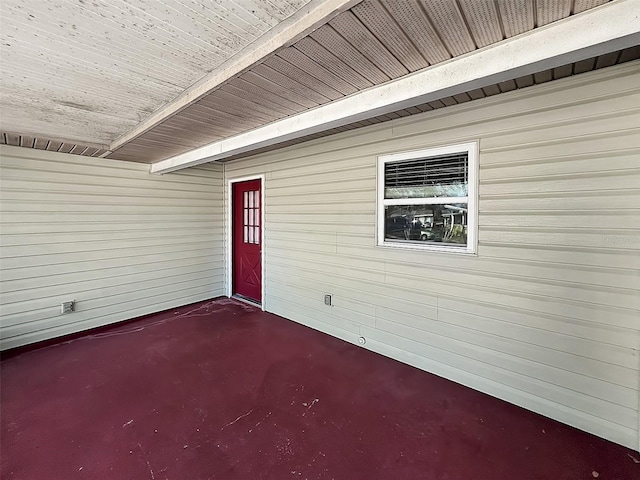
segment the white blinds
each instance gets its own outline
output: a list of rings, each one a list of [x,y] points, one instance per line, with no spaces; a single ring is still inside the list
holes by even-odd
[[[404,198],[446,197],[466,197],[468,193],[468,152],[458,153],[393,162],[385,163],[385,199]]]

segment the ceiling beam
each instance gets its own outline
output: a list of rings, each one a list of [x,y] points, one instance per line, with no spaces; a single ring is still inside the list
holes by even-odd
[[[640,44],[640,0],[619,0],[542,27],[501,42],[450,60],[316,108],[204,146],[151,165],[151,173],[162,174],[213,161],[362,120],[419,104],[468,91],[633,46]]]
[[[148,131],[166,119],[174,115],[198,100],[216,88],[263,60],[278,49],[288,46],[334,18],[335,16],[361,2],[363,0],[311,0],[310,2],[288,18],[273,28],[183,92],[176,98],[159,109],[126,133],[112,142],[109,148],[113,151]]]

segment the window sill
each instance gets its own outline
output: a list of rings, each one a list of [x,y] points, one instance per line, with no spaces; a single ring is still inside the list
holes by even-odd
[[[386,241],[377,244],[376,246],[388,249],[411,250],[424,251],[438,253],[454,254],[472,256],[477,256],[477,249],[470,249],[466,247],[461,247],[429,244],[427,245],[423,245],[415,243],[396,242],[390,241]]]

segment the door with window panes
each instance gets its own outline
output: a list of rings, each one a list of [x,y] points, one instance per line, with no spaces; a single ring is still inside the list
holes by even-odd
[[[232,206],[233,215],[232,220],[233,242],[232,263],[232,276],[233,294],[261,303],[262,277],[262,260],[261,256],[262,248],[261,219],[261,179],[233,183]]]

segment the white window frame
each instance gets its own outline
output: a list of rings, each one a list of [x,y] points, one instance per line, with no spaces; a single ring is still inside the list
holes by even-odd
[[[377,245],[383,247],[469,254],[477,254],[478,224],[478,142],[472,142],[385,155],[378,156],[377,175]],[[395,199],[385,199],[385,167],[386,163],[458,153],[468,153],[468,197],[438,197]],[[439,245],[435,243],[407,242],[394,241],[385,239],[385,206],[394,205],[415,205],[448,204],[453,203],[467,203],[468,207],[467,228],[467,247],[447,244]]]

